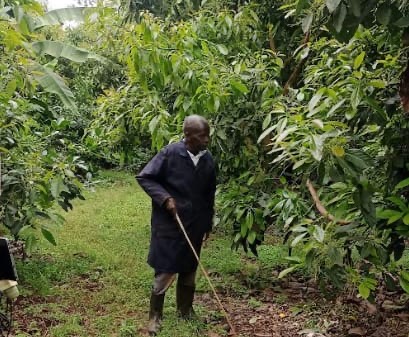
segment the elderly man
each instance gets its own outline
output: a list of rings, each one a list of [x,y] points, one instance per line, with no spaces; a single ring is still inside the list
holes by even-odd
[[[195,275],[198,264],[186,240],[175,219],[176,214],[178,214],[198,254],[200,253],[203,240],[207,239],[212,228],[216,182],[215,166],[211,155],[206,149],[210,140],[208,123],[205,118],[197,115],[187,116],[183,124],[184,140],[167,146],[158,153],[143,169],[137,176],[137,180],[141,186],[152,199],[151,238],[148,262],[155,272],[153,287],[150,300],[150,308],[148,328],[149,335],[157,335],[162,317],[165,293],[178,275],[176,291],[177,311],[182,318],[189,318],[193,313],[192,306],[195,288]]]

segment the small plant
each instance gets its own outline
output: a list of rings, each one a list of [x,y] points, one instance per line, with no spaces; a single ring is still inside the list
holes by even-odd
[[[248,305],[253,308],[260,308],[258,307],[262,306],[262,302],[261,302],[258,300],[254,298],[250,298],[248,301]]]
[[[121,324],[119,331],[119,336],[122,337],[136,337],[137,335],[137,331],[133,321],[126,320],[124,321],[122,321]]]

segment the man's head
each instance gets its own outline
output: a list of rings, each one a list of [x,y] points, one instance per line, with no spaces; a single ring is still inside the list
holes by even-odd
[[[191,153],[196,154],[200,151],[205,150],[209,144],[210,138],[210,129],[207,121],[204,117],[197,115],[190,115],[185,118],[183,126],[183,130],[185,138],[186,147]]]

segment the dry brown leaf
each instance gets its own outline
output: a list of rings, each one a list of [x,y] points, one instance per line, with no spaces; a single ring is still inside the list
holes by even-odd
[[[320,333],[313,331],[315,330],[309,329],[305,329],[297,333],[300,335],[303,335],[305,337],[326,337]]]
[[[365,304],[367,308],[367,312],[372,315],[373,314],[374,314],[378,311],[376,305],[373,304],[368,301],[365,301]]]
[[[253,316],[255,317],[252,317],[249,321],[250,324],[254,324],[262,317],[258,316]]]
[[[396,315],[396,316],[405,321],[408,321],[409,319],[409,313],[400,313]]]
[[[366,334],[366,330],[360,327],[356,327],[351,329],[348,331],[349,336],[365,336]]]

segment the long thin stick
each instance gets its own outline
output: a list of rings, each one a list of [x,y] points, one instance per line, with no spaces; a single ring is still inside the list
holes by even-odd
[[[224,307],[213,285],[207,272],[203,266],[197,253],[188,235],[180,218],[178,214],[176,214],[176,219],[189,245],[200,267],[202,272],[207,280],[209,285],[210,286],[215,297],[224,315],[231,330],[231,335],[236,335],[235,329],[231,321],[230,317]]]

